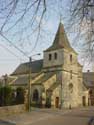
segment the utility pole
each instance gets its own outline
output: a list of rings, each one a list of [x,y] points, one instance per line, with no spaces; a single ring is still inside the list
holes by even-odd
[[[62,103],[63,105],[62,100],[62,80],[61,82],[61,107],[60,107],[62,110]]]
[[[30,113],[31,109],[31,80],[32,82],[31,77],[31,67],[32,59],[33,58],[29,57],[29,76],[28,89],[28,110]]]
[[[63,93],[62,89],[63,85],[62,87],[62,72],[61,70],[59,76],[60,74],[59,78],[60,76],[59,80],[60,84],[60,99],[61,97],[60,104],[60,109],[62,109],[63,100],[62,99],[62,91]]]
[[[29,57],[29,75],[28,88],[28,110],[30,113],[31,109],[31,90],[32,78],[32,57]],[[40,53],[36,54],[31,56],[41,55],[40,54]]]

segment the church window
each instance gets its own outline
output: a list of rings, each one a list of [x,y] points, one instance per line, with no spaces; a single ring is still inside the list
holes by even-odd
[[[69,85],[69,90],[72,94],[73,90],[73,84],[71,82]]]
[[[49,60],[53,59],[52,58],[52,55],[50,53],[49,55]]]
[[[54,59],[57,59],[57,53],[54,53]]]
[[[70,70],[70,79],[72,79],[72,70]]]
[[[72,53],[70,56],[70,62],[72,62]]]

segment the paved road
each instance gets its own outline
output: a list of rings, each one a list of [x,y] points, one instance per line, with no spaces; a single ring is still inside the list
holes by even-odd
[[[87,108],[83,108],[68,110],[60,110],[46,109],[38,110],[34,110],[29,113],[26,113],[18,115],[9,116],[5,118],[2,119],[8,121],[12,123],[16,123],[16,125],[88,125],[88,124],[91,118],[94,118],[93,115],[94,117],[94,107],[91,107]],[[1,124],[0,122],[0,125],[10,125],[9,123],[7,124]],[[94,125],[94,123],[90,124],[89,125]]]
[[[15,124],[8,122],[4,120],[0,120],[0,125],[15,125]]]
[[[37,119],[33,121],[32,121],[30,125],[88,125],[88,124],[91,118],[94,118],[93,115],[94,117],[94,108],[87,108],[83,109],[77,109],[62,111],[45,111],[44,109],[44,112],[49,113],[45,116],[47,117],[43,117],[42,119]],[[90,125],[94,125],[94,120],[92,124],[89,124]]]

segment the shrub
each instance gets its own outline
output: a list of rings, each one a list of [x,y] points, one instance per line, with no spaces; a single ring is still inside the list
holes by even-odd
[[[11,94],[12,96],[12,92],[13,92],[11,87],[9,86],[3,86],[5,87],[0,87],[0,106],[6,106],[11,105],[12,98]]]

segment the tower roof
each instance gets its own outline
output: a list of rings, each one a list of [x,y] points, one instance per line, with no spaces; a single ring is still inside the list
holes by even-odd
[[[58,49],[64,48],[70,51],[72,51],[76,53],[72,47],[71,46],[66,35],[63,24],[60,22],[56,35],[53,43],[52,46],[51,46],[45,51],[50,51]]]

